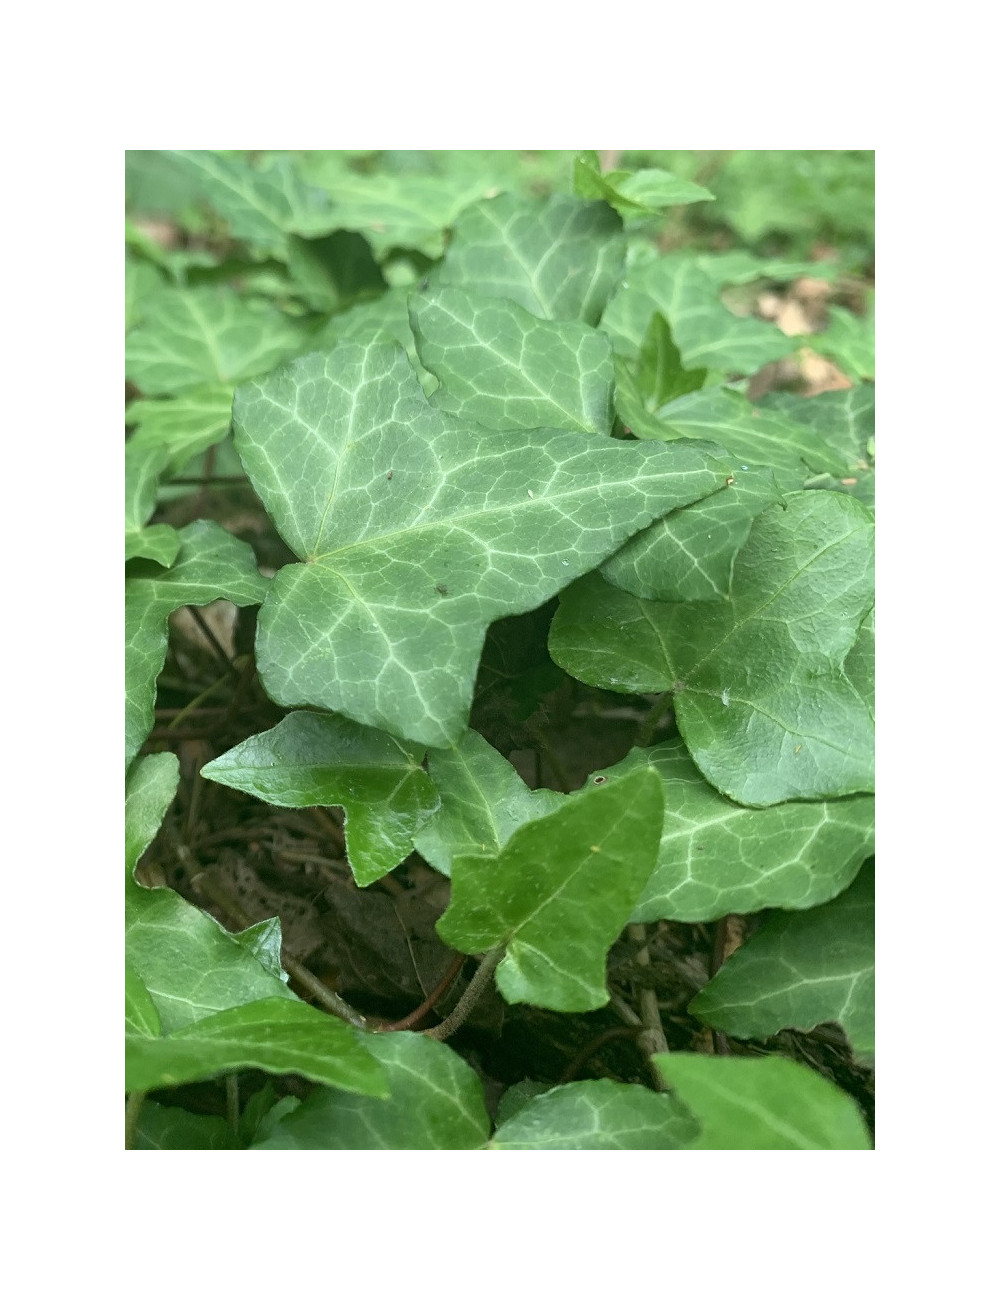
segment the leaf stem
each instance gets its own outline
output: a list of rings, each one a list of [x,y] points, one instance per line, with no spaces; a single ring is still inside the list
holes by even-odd
[[[671,692],[664,692],[659,699],[649,710],[636,737],[635,746],[639,748],[645,748],[650,745],[656,729],[671,706],[673,698]]]
[[[195,709],[199,707],[221,687],[230,680],[228,674],[219,678],[212,683],[203,691],[192,699],[186,706],[182,708],[164,730],[169,733],[175,732],[181,721]]]
[[[490,950],[482,957],[478,968],[450,1015],[439,1025],[431,1029],[423,1031],[426,1036],[442,1041],[459,1029],[466,1020],[485,990],[496,967],[504,955],[505,947],[501,944]]]
[[[669,1048],[663,1028],[655,988],[640,988],[638,994],[641,1017],[644,1028],[638,1039],[640,1047],[649,1055],[669,1052]],[[627,927],[629,937],[640,945],[636,958],[637,964],[649,968],[651,964],[646,925],[641,923],[634,923]]]
[[[228,1074],[225,1079],[227,1118],[234,1135],[239,1133],[240,1112],[239,1076],[235,1074]]]
[[[125,1149],[130,1150],[134,1148],[139,1116],[141,1110],[147,1094],[143,1091],[136,1090],[128,1094],[125,1105]]]
[[[454,958],[440,981],[420,1005],[412,1012],[401,1020],[380,1026],[376,1032],[392,1032],[408,1030],[421,1021],[445,994],[460,972],[466,960],[466,954],[458,953]]]

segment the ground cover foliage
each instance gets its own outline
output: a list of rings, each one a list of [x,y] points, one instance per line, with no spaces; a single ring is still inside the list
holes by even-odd
[[[223,152],[137,152],[126,156],[126,1143],[134,1149],[870,1149],[874,1138],[873,577],[874,436],[872,155],[867,153]]]

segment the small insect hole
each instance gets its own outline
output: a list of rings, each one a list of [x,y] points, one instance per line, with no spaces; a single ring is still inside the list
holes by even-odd
[[[605,783],[607,779],[606,776],[598,775],[593,778],[593,783],[596,785],[600,785]]]

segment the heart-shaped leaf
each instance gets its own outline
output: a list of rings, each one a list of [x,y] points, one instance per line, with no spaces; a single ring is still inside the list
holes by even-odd
[[[268,1137],[255,1145],[255,1149],[346,1150],[443,1150],[484,1148],[490,1130],[481,1081],[469,1065],[446,1045],[415,1033],[398,1032],[374,1035],[365,1041],[369,1051],[384,1066],[391,1090],[387,1099],[353,1095],[329,1088],[317,1088],[293,1112],[274,1125]]]
[[[429,405],[402,352],[379,344],[342,344],[330,354],[301,358],[263,382],[238,389],[233,410],[237,449],[278,530],[303,563],[285,567],[275,577],[258,621],[257,662],[263,685],[279,704],[315,704],[424,745],[453,744],[466,727],[477,663],[490,621],[535,608],[660,515],[723,486],[730,467],[696,447],[614,442],[549,430],[497,434],[451,424]]]
[[[614,374],[608,337],[579,322],[542,321],[511,300],[493,299],[449,287],[411,298],[410,317],[421,362],[441,383],[433,396],[434,404],[459,418],[496,430],[554,428],[609,434],[611,429]]]
[[[348,857],[357,882],[364,886],[392,871],[412,850],[415,836],[440,803],[433,782],[421,766],[425,750],[337,716],[296,711],[270,730],[249,738],[201,769],[204,777],[245,792],[282,807],[342,806],[345,811],[345,832]]]
[[[529,201],[511,194],[471,205],[456,222],[444,261],[433,275],[436,286],[474,287],[483,296],[513,300],[535,316],[553,320],[580,320],[596,326],[624,266],[625,244],[620,218],[605,203],[586,203],[560,194],[541,201]]]
[[[498,1126],[489,1147],[501,1150],[657,1150],[682,1148],[697,1136],[697,1126],[672,1096],[635,1085],[604,1079],[575,1082],[558,1086],[527,1102],[513,1117]]]
[[[642,767],[654,771],[663,783],[664,813],[658,862],[633,912],[633,921],[674,920],[688,922],[713,920],[730,913],[747,914],[770,908],[811,908],[809,916],[817,915],[817,906],[843,891],[872,850],[874,839],[874,797],[864,796],[821,802],[784,802],[765,809],[749,808],[729,801],[704,780],[680,740],[675,738],[648,749],[634,749],[623,761],[592,776],[590,782],[610,783]]]
[[[641,600],[614,589],[593,574],[563,596],[550,633],[550,654],[567,671],[590,684],[624,692],[673,691],[677,723],[688,749],[704,776],[731,800],[761,807],[790,799],[829,799],[873,789],[873,722],[869,705],[845,671],[845,660],[873,603],[873,523],[870,511],[854,499],[836,493],[808,492],[789,495],[785,508],[773,506],[757,517],[735,562],[730,601],[720,603],[668,604]]]
[[[507,951],[496,972],[496,984],[509,1003],[527,1002],[561,1011],[583,1011],[602,1006],[609,1000],[604,974],[607,952],[624,927],[655,865],[662,815],[662,785],[651,772],[638,771],[615,783],[578,794],[548,815],[518,827],[499,851],[490,856],[453,858],[451,903],[436,927],[444,941],[461,952],[478,953],[505,943]]]
[[[211,521],[198,520],[180,531],[180,549],[173,567],[157,576],[130,577],[125,583],[126,671],[126,764],[132,760],[153,727],[156,681],[165,660],[167,645],[167,622],[170,612],[185,605],[203,605],[223,597],[242,607],[262,601],[268,583],[258,572],[251,548]]]
[[[739,1038],[767,1038],[788,1027],[809,1031],[822,1022],[840,1022],[859,1061],[874,1063],[874,1027],[875,872],[873,859],[864,867],[853,884],[836,899],[804,912],[774,914],[727,962],[690,1004],[690,1011],[715,1028]]]
[[[653,1056],[654,1063],[682,1104],[691,1112],[700,1127],[699,1136],[687,1145],[693,1150],[783,1150],[794,1149],[849,1150],[872,1149],[870,1135],[857,1103],[825,1078],[802,1065],[780,1057],[744,1058],[674,1052]]]

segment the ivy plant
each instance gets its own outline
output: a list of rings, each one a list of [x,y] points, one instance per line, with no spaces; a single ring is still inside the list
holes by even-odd
[[[752,155],[669,155],[308,153],[170,152],[127,156],[126,496],[126,1142],[142,1149],[866,1149],[872,1146],[874,871],[873,663],[874,393],[870,314],[855,314],[857,251],[868,236],[825,199],[813,255],[806,240],[810,179],[839,175],[837,155],[801,155],[793,215],[775,199],[776,157],[767,154],[756,191]],[[827,333],[793,338],[767,319],[733,310],[730,290],[784,292],[807,273],[831,286]],[[841,366],[844,387],[817,395],[758,382],[776,362],[792,373],[802,343]],[[844,191],[864,190],[865,155],[843,155]],[[845,297],[833,241],[849,248]]]

